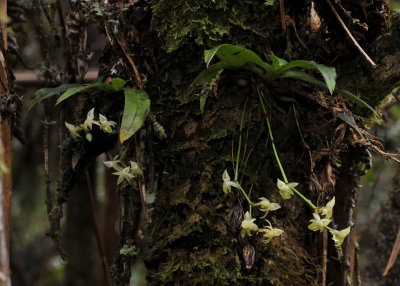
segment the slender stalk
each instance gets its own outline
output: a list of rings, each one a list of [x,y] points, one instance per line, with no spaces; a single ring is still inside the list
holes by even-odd
[[[239,141],[237,154],[236,161],[235,172],[235,176],[234,180],[237,184],[242,193],[248,202],[249,204],[249,212],[250,218],[252,217],[251,213],[252,209],[252,203],[248,196],[238,181],[239,170],[240,160],[241,147],[242,139],[242,133],[244,118],[245,113],[247,104],[247,99],[246,99],[242,114],[241,121],[240,129],[239,134]]]
[[[287,184],[289,183],[279,158],[274,141],[274,140],[269,120],[267,116],[266,108],[265,107],[260,94],[259,96],[260,100],[263,111],[263,112],[266,116],[266,120],[271,141],[274,154],[276,160],[280,170],[285,183]],[[294,188],[291,189],[301,198],[312,208],[315,210],[317,208],[310,200],[305,197],[298,191]]]
[[[268,117],[266,117],[267,124],[270,138],[271,140],[273,151],[278,165],[285,183],[289,183],[280,161],[279,158],[274,142],[274,141],[270,124]]]
[[[273,136],[269,120],[267,114],[266,109],[264,104],[260,93],[259,92],[259,97],[263,112],[266,117],[267,127],[268,125],[269,136],[271,140],[273,150],[275,158],[280,169],[283,178],[285,183],[287,184],[289,183],[280,161],[274,142]],[[315,211],[316,211],[317,207],[308,199],[298,191],[294,188],[291,189],[301,198]],[[331,232],[334,230],[328,226],[324,226],[325,228]]]
[[[315,210],[317,207],[308,199],[304,196],[298,191],[294,188],[292,190],[300,197],[312,208]]]
[[[250,206],[250,210],[251,208],[252,203],[251,201],[246,193],[239,183],[237,183],[238,187],[241,191],[244,196],[248,202]]]

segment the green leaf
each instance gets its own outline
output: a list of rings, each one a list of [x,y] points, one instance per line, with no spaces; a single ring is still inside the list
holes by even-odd
[[[312,63],[315,67],[321,73],[330,92],[332,95],[335,88],[336,82],[336,72],[334,67],[328,67],[324,65],[315,63]]]
[[[126,81],[120,78],[113,78],[111,82],[111,84],[115,91],[120,91],[126,83]]]
[[[224,44],[213,48],[215,49],[207,50],[204,53],[205,61],[208,68],[211,61],[216,55],[219,59],[226,64],[226,68],[230,68],[233,69],[242,67],[247,64],[252,64],[256,65],[262,69],[267,72],[271,72],[271,66],[263,61],[261,59],[257,54],[250,50],[244,48],[229,44]]]
[[[40,89],[35,93],[35,97],[30,101],[26,114],[26,118],[27,117],[32,108],[37,104],[55,95],[57,95],[66,91],[71,88],[79,86],[78,84],[64,84],[55,88],[44,88]]]
[[[205,105],[207,97],[207,95],[201,95],[200,98],[200,109],[202,115],[204,112]]]
[[[264,4],[267,6],[273,6],[274,4],[274,0],[266,0]]]
[[[379,118],[381,118],[374,108],[373,108],[367,103],[352,93],[346,90],[338,89],[336,89],[336,92],[340,94],[350,100],[357,104],[358,106],[367,108],[371,111]]]
[[[318,80],[304,72],[298,71],[285,71],[281,76],[281,77],[290,78],[296,79],[308,82],[316,85],[321,88],[326,90],[328,89],[325,83],[322,82]]]
[[[123,115],[120,132],[120,139],[121,143],[128,139],[133,135],[142,127],[147,116],[150,110],[150,100],[148,94],[144,91],[128,88],[124,88],[125,98],[125,103]]]
[[[334,67],[328,67],[324,65],[315,63],[310,61],[302,60],[296,60],[290,62],[283,66],[279,69],[279,73],[293,68],[299,68],[316,69],[320,72],[323,77],[326,84],[327,88],[332,95],[336,84],[336,72]]]
[[[194,81],[194,84],[202,85],[210,83],[210,82],[218,76],[223,71],[224,67],[225,66],[223,62],[219,62],[219,63],[209,66],[206,70],[202,71],[196,78]]]
[[[280,73],[281,72],[294,68],[301,68],[314,69],[315,67],[313,63],[309,61],[303,60],[295,60],[286,64],[279,69]]]
[[[362,137],[364,137],[363,136],[358,127],[353,116],[349,113],[345,112],[337,116],[345,122],[350,126]]]
[[[283,66],[284,66],[289,63],[287,61],[283,59],[273,55],[272,55],[267,56],[272,60],[272,66],[273,70],[277,70]]]
[[[67,99],[71,96],[78,93],[88,90],[88,89],[97,88],[105,89],[106,91],[110,92],[114,91],[114,90],[113,86],[106,83],[94,83],[92,84],[79,86],[68,89],[65,93],[64,92],[58,100],[57,99],[56,105]]]

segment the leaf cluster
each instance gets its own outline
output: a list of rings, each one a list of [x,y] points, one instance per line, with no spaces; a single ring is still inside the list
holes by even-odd
[[[114,94],[123,91],[125,97],[125,101],[119,137],[121,142],[124,142],[132,136],[143,126],[144,122],[150,111],[150,100],[148,95],[145,91],[136,89],[135,88],[125,87],[126,81],[119,78],[115,78],[111,80],[111,84],[105,83],[97,83],[81,85],[77,84],[64,84],[55,88],[44,88],[37,91],[33,100],[31,101],[27,111],[27,115],[31,111],[34,106],[55,95],[61,94],[56,103],[57,105],[74,95],[83,93],[91,89],[95,89],[103,91],[108,94]]]
[[[245,69],[255,73],[269,82],[282,78],[290,78],[307,82],[315,85],[324,90],[327,90],[332,95],[334,91],[362,107],[369,108],[375,115],[379,116],[373,108],[364,101],[349,91],[340,89],[335,90],[336,82],[336,73],[335,68],[326,66],[322,64],[318,64],[312,61],[302,60],[287,61],[274,55],[269,55],[272,64],[270,64],[262,60],[257,54],[250,50],[245,48],[229,44],[223,44],[210,50],[204,51],[204,59],[206,63],[207,69],[200,73],[196,78],[194,83],[200,85],[204,85],[209,83],[219,76],[224,69],[232,70],[241,69]],[[316,70],[322,75],[324,82],[317,79],[302,70],[304,69]],[[218,58],[219,62],[209,65],[214,58]]]

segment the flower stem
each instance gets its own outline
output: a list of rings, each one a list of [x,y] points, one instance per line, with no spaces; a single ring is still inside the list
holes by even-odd
[[[289,183],[287,179],[286,175],[284,171],[277,152],[270,124],[264,104],[260,94],[259,95],[259,96],[264,115],[266,116],[266,120],[268,128],[269,136],[270,137],[273,150],[274,154],[276,160],[280,170],[285,183],[287,184]],[[301,198],[312,208],[315,210],[317,208],[310,200],[305,197],[298,191],[294,188],[292,190]]]
[[[300,197],[312,208],[315,210],[317,207],[308,199],[304,196],[298,191],[294,188],[292,190]]]
[[[250,206],[250,211],[251,209],[251,207],[252,203],[248,196],[244,190],[238,182],[237,181],[238,188],[239,188],[246,199]]]
[[[287,184],[289,183],[287,179],[286,175],[281,164],[276,148],[274,141],[270,124],[268,117],[266,117],[267,124],[270,137],[273,150],[276,160],[280,170],[285,183]]]

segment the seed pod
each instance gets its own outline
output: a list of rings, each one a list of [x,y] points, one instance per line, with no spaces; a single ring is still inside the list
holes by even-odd
[[[250,244],[246,244],[243,248],[243,257],[246,265],[246,269],[249,270],[251,269],[254,263],[255,257],[255,250],[254,246]]]
[[[226,219],[228,227],[233,231],[237,231],[238,230],[240,226],[244,216],[242,208],[241,209],[240,205],[235,205],[228,214]]]

